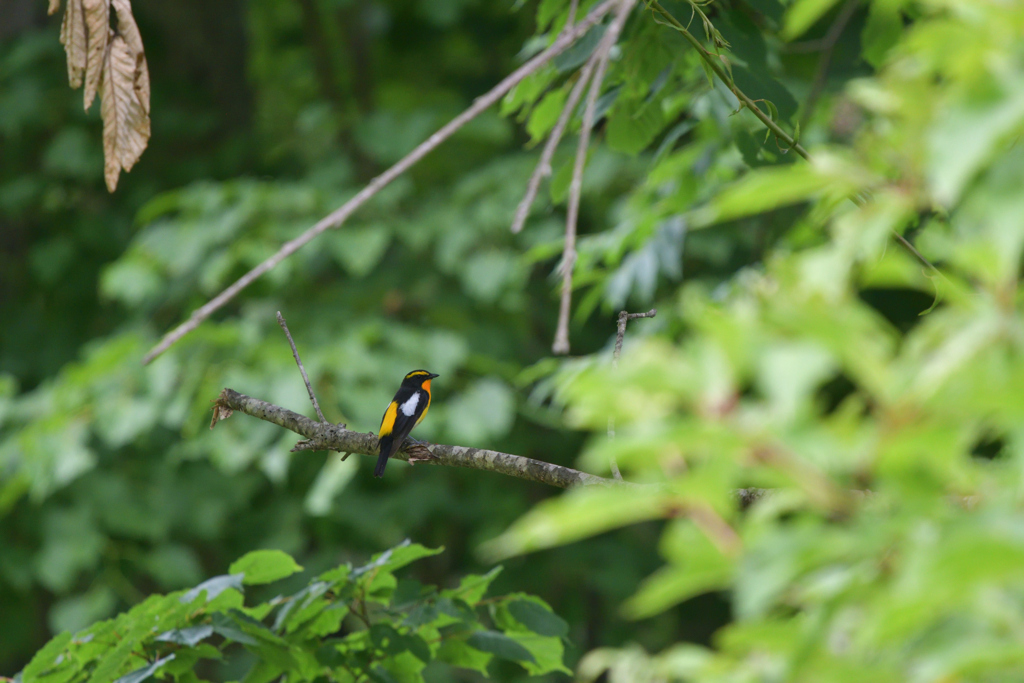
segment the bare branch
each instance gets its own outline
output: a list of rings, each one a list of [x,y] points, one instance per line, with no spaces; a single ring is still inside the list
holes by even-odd
[[[570,27],[573,25],[578,7],[578,0],[571,0],[566,23],[566,28]]]
[[[555,354],[567,354],[570,349],[568,328],[571,309],[572,280],[576,257],[576,234],[583,173],[595,116],[597,98],[602,85],[611,49],[615,43],[636,0],[621,0],[613,20],[591,58],[596,61],[596,69],[588,94],[569,191],[566,224],[566,232],[562,263],[562,274],[563,278],[558,322],[552,350]]]
[[[657,313],[657,309],[652,308],[649,312],[629,313],[624,310],[619,313],[617,321],[617,329],[616,340],[613,352],[613,366],[617,369],[627,325],[629,321],[641,318],[654,318]]]
[[[316,422],[290,410],[247,396],[226,388],[222,391],[215,404],[215,421],[229,417],[234,410],[291,430],[307,439],[295,450],[313,450],[315,444],[321,450],[332,450],[376,457],[378,453],[377,437],[373,432],[365,433],[349,430],[343,426]],[[419,451],[426,450],[432,457],[424,462],[441,465],[464,467],[495,472],[518,478],[564,488],[570,488],[583,485],[622,485],[635,486],[568,468],[520,456],[482,449],[436,444],[420,444],[408,447]],[[404,446],[392,459],[408,460],[410,454]]]
[[[549,136],[537,165],[528,183],[527,190],[516,211],[511,229],[512,233],[519,233],[524,226],[529,213],[538,193],[540,185],[543,179],[552,173],[551,161],[592,73],[594,65],[593,59],[588,61],[579,73],[579,79],[573,88],[557,121]]]
[[[350,454],[377,457],[377,437],[373,432],[363,433],[347,429],[345,425],[316,422],[297,413],[225,388],[214,404],[211,430],[218,421],[229,418],[236,411],[278,425],[305,437],[291,451],[312,450],[331,450],[345,453],[343,460]],[[438,444],[421,443],[410,447],[416,450],[424,449],[433,457],[425,462],[438,465],[461,467],[494,472],[517,478],[567,489],[579,486],[624,486],[642,489],[655,489],[658,484],[638,484],[610,479],[525,457],[488,450]],[[745,509],[770,493],[768,489],[737,489],[734,493],[737,504]],[[404,446],[391,459],[408,460],[409,454]],[[690,515],[694,510],[688,508],[678,510],[677,514]]]
[[[640,318],[651,318],[655,317],[657,313],[656,308],[649,311],[640,313],[630,313],[624,310],[619,313],[617,321],[617,331],[612,360],[613,368],[617,369],[627,325],[628,321]],[[610,460],[610,465],[614,478],[618,480],[623,479],[614,456]],[[615,433],[614,418],[609,417],[608,422],[607,434],[609,439],[614,439]]]
[[[288,328],[287,324],[280,311],[277,311],[277,319],[286,336],[291,347],[292,352],[301,374],[308,392],[309,397],[321,423],[325,423],[329,422],[325,418],[319,406],[305,369],[299,355],[295,344]]]
[[[406,156],[373,180],[347,202],[296,238],[287,242],[273,255],[251,270],[207,303],[192,313],[189,319],[164,336],[161,340],[143,359],[143,364],[149,363],[194,329],[249,285],[313,239],[329,229],[338,227],[359,208],[394,180],[405,172],[466,124],[491,106],[522,80],[539,69],[573,44],[617,4],[620,0],[603,0],[583,20],[564,32],[546,49],[531,59],[484,95],[476,99],[472,105],[433,134]]]

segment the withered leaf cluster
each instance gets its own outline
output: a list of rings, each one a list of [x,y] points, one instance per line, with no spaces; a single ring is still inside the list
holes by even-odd
[[[101,114],[103,121],[104,173],[108,191],[113,192],[116,188],[121,170],[130,171],[147,146],[150,135],[150,80],[141,36],[131,10],[130,0],[67,0],[61,31],[61,41],[66,49],[69,81],[72,88],[84,87],[84,108],[88,110],[99,92],[101,99]],[[60,0],[50,0],[49,13],[54,15],[60,8]],[[116,16],[116,30],[111,25],[111,10]]]

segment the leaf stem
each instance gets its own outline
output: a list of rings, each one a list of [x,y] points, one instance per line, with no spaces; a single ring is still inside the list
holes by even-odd
[[[778,125],[770,116],[759,109],[754,101],[735,85],[733,80],[718,58],[706,49],[700,41],[656,0],[650,0],[647,4],[651,10],[666,20],[673,28],[682,33],[685,39],[695,48],[702,59],[737,98],[743,106],[750,110],[760,121],[790,148],[806,160],[810,161],[810,156],[806,149],[801,146],[797,140]]]

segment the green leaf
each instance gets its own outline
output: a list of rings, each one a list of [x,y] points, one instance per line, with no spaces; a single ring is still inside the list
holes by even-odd
[[[447,638],[442,641],[437,653],[437,659],[455,666],[475,670],[486,676],[487,672],[487,667],[493,657],[491,653],[482,651],[469,646],[464,640],[457,638]]]
[[[348,565],[342,565],[321,574],[319,578],[322,581],[333,584],[343,584],[348,581],[352,571],[351,567]]]
[[[927,177],[936,199],[944,205],[951,206],[960,198],[968,183],[995,154],[1015,136],[1019,136],[1024,119],[1024,75],[1020,75],[1018,82],[1001,84],[998,94],[990,97],[959,101],[956,105],[943,107],[943,116],[936,121],[928,137],[928,160]]]
[[[371,675],[375,672],[391,675],[388,679],[381,679],[393,681],[397,683],[424,683],[424,678],[422,674],[425,664],[422,660],[418,659],[410,652],[404,652],[384,660],[379,667],[372,670]]]
[[[98,661],[91,675],[90,680],[100,683],[107,683],[114,680],[120,671],[123,671],[130,662],[135,644],[134,638],[123,638],[112,648],[108,649]]]
[[[277,678],[286,670],[279,665],[262,658],[256,660],[247,673],[242,683],[268,683]]]
[[[376,683],[402,683],[392,675],[391,672],[381,666],[375,666],[367,672],[368,678]]]
[[[665,118],[658,101],[646,101],[623,103],[621,97],[609,116],[607,132],[607,142],[612,149],[628,154],[634,155],[647,148],[668,122]]]
[[[233,589],[241,591],[244,578],[244,574],[240,573],[233,574],[225,575],[214,577],[203,582],[183,594],[180,599],[182,603],[190,603],[195,600],[205,591],[207,603],[215,598],[228,589]]]
[[[450,434],[456,443],[470,443],[483,447],[506,435],[511,428],[516,414],[516,403],[514,394],[503,381],[493,378],[483,378],[470,383],[464,392],[448,401],[448,406],[446,432]]]
[[[786,15],[782,36],[784,40],[791,40],[803,34],[839,1],[837,0],[796,0],[789,9]]]
[[[138,669],[119,678],[115,683],[141,683],[152,676],[156,671],[175,658],[175,654],[170,654],[155,661],[151,664],[145,667]]]
[[[303,570],[292,557],[280,550],[256,550],[248,553],[230,565],[229,570],[231,574],[244,574],[243,583],[249,585],[270,583],[281,579]]]
[[[254,646],[259,645],[260,641],[239,628],[235,622],[225,615],[221,614],[215,614],[212,621],[212,629],[225,638],[242,644]]]
[[[542,636],[559,637],[564,637],[568,635],[568,624],[554,613],[549,607],[538,600],[524,599],[519,599],[508,604],[508,609],[512,616],[529,630]]]
[[[717,194],[708,205],[694,212],[690,224],[692,228],[700,228],[745,216],[775,209],[799,202],[810,200],[826,189],[837,185],[836,180],[806,164],[795,164],[781,167],[776,166],[753,170],[736,183]],[[853,192],[851,186],[846,192]]]
[[[444,551],[443,547],[435,549],[428,548],[419,544],[412,543],[408,538],[400,544],[376,555],[372,559],[367,565],[352,570],[351,574],[352,578],[358,578],[370,572],[384,570],[392,572],[419,559],[439,554]]]
[[[486,593],[490,585],[502,570],[500,565],[493,568],[484,575],[470,575],[463,577],[460,581],[459,586],[453,589],[442,591],[442,595],[448,597],[459,598],[470,605],[474,605],[480,601]]]
[[[538,634],[525,632],[513,632],[508,635],[532,654],[535,661],[520,661],[520,665],[524,667],[531,675],[540,675],[555,671],[567,674],[573,673],[564,665],[564,646],[561,638],[555,637],[546,637]]]
[[[430,648],[425,640],[416,634],[409,634],[403,636],[402,642],[408,652],[425,664],[432,660]]]
[[[521,644],[512,638],[496,631],[483,630],[475,632],[468,637],[466,642],[470,647],[512,661],[537,663],[532,653]]]
[[[312,516],[321,517],[329,514],[337,497],[346,488],[358,471],[359,460],[352,458],[343,460],[339,457],[332,457],[327,459],[305,497],[304,502],[304,510]]]
[[[349,274],[356,278],[365,277],[379,264],[391,241],[392,231],[387,225],[373,225],[358,227],[346,225],[339,230],[331,232],[328,236],[327,246],[335,258]]]
[[[29,683],[44,672],[57,665],[57,658],[64,651],[71,639],[71,632],[65,632],[56,636],[37,652],[23,670],[21,679],[25,683]]]
[[[731,571],[730,563],[722,562],[717,565],[693,566],[667,566],[658,570],[644,581],[635,595],[630,598],[623,606],[623,613],[627,618],[640,619],[651,617],[690,598],[712,591],[728,588]]]
[[[428,603],[424,603],[413,608],[402,621],[402,625],[407,626],[414,629],[429,623],[435,621],[440,613],[438,609],[435,605]]]
[[[435,604],[440,612],[453,620],[471,623],[477,621],[476,613],[471,605],[459,598],[455,598],[444,596],[437,600]]]
[[[510,289],[510,285],[515,282],[519,274],[518,265],[518,255],[510,250],[500,249],[490,249],[471,255],[461,265],[460,275],[465,289],[469,294],[483,302],[492,303],[496,301]]]
[[[567,4],[567,0],[541,0],[538,6],[536,21],[538,33],[546,30],[555,17],[564,10]]]
[[[326,608],[315,617],[301,626],[301,631],[305,636],[314,637],[322,637],[338,631],[344,618],[349,612],[348,607],[342,603],[336,603]],[[289,630],[300,631],[298,627],[294,628],[289,623]]]
[[[209,625],[202,625],[181,629],[176,629],[159,634],[154,640],[158,641],[174,643],[191,647],[196,645],[203,640],[213,634],[213,627]]]
[[[553,64],[559,72],[565,72],[581,66],[591,55],[603,36],[607,28],[607,24],[598,24],[593,27],[569,48],[554,58]]]
[[[562,111],[567,97],[566,91],[563,87],[548,92],[532,110],[526,128],[531,137],[531,141],[535,143],[545,138],[554,126]]]
[[[557,498],[549,499],[537,505],[500,536],[482,545],[481,552],[486,557],[498,559],[566,543],[619,527],[662,516],[665,510],[665,503],[660,495],[647,491],[633,491],[628,489],[588,487],[571,490]]]
[[[903,0],[873,0],[870,5],[867,20],[861,35],[862,49],[862,56],[866,61],[877,69],[882,66],[890,49],[897,43],[903,32],[903,22],[900,10]]]

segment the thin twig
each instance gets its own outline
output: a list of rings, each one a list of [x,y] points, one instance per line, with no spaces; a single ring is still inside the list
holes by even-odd
[[[512,233],[519,233],[524,226],[543,179],[552,173],[551,161],[592,73],[594,65],[593,60],[588,60],[579,73],[579,78],[572,90],[555,125],[550,134],[538,162],[528,183],[527,190],[516,211],[511,229]]]
[[[643,318],[654,318],[657,313],[657,309],[652,308],[650,311],[637,313],[629,313],[624,310],[619,313],[617,321],[617,329],[616,340],[613,352],[613,367],[617,369],[619,359],[621,355],[621,351],[628,322],[632,320]]]
[[[578,7],[578,0],[571,0],[568,12],[566,24],[565,26],[567,29],[573,25]]]
[[[562,287],[558,321],[552,349],[553,353],[563,355],[569,353],[569,319],[571,310],[572,280],[576,257],[576,238],[579,206],[582,188],[582,177],[595,116],[597,99],[603,83],[611,49],[615,44],[621,31],[636,0],[620,0],[618,11],[591,58],[596,61],[595,73],[588,92],[568,197],[565,242],[562,261]]]
[[[860,0],[848,0],[827,33],[824,39],[824,50],[818,62],[810,91],[805,102],[800,124],[800,129],[806,129],[818,99],[824,89],[831,60],[835,47],[845,28],[860,4]]]
[[[297,364],[306,387],[313,406],[321,422],[325,423],[327,422],[319,406],[307,374],[285,320],[279,310],[277,313],[277,319],[287,338],[292,350],[293,356]]]
[[[619,313],[617,321],[617,331],[612,360],[613,369],[617,369],[628,321],[640,318],[651,318],[655,317],[657,313],[656,308],[649,311],[640,313],[630,313],[624,310]],[[613,455],[610,459],[610,464],[613,475],[615,479],[622,480],[623,478]],[[615,433],[614,418],[610,416],[608,420],[607,434],[609,439],[614,439]]]
[[[551,167],[550,163],[556,149],[563,135],[568,122],[590,75],[591,64],[588,60],[586,67],[579,72],[579,79],[572,91],[556,125],[550,134],[539,161],[529,181],[526,193],[517,208],[511,229],[512,234],[518,234],[522,229],[538,192],[540,183],[543,178],[551,174]],[[563,32],[570,29],[573,25],[578,7],[578,0],[571,0]]]
[[[351,199],[296,238],[287,242],[273,255],[251,270],[207,303],[192,313],[189,319],[164,336],[144,357],[143,364],[149,363],[194,329],[253,282],[313,239],[329,229],[338,227],[359,208],[394,180],[403,174],[444,141],[477,116],[498,101],[510,90],[525,78],[535,72],[569,47],[618,4],[619,0],[606,0],[594,8],[585,18],[563,33],[546,49],[531,59],[485,94],[475,100],[472,105],[441,128],[390,168],[375,178]]]

